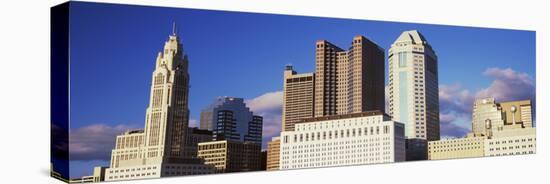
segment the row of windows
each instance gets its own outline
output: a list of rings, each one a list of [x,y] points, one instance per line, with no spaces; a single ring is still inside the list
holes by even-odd
[[[308,152],[308,149],[312,152],[330,151],[335,150],[346,150],[350,151],[349,149],[361,148],[374,147],[373,149],[379,150],[379,146],[382,145],[391,145],[391,143],[388,139],[384,139],[381,141],[379,140],[370,142],[365,140],[364,143],[359,142],[355,143],[355,142],[350,145],[349,141],[347,141],[347,143],[342,142],[333,144],[323,144],[323,146],[315,145],[304,145],[288,147],[287,146],[283,147],[283,151],[290,150],[290,149],[294,150],[293,153],[297,153]],[[337,146],[340,145],[342,146]],[[353,151],[355,150],[350,150]]]
[[[376,135],[380,135],[380,126],[376,126],[376,128],[374,127],[370,127],[370,130],[368,127],[360,128],[355,129],[357,128],[343,130],[337,131],[339,130],[329,131],[328,132],[328,139],[332,139],[333,138],[333,134],[334,132],[334,137],[335,139],[342,138],[346,138],[358,136],[362,136],[362,133],[364,136],[371,135],[375,135],[374,131],[375,133],[376,131]],[[293,142],[299,142],[310,141],[321,140],[321,134],[322,136],[322,140],[326,140],[327,138],[327,132],[323,130],[322,134],[321,132],[316,132],[301,134],[294,134],[292,143]],[[387,125],[383,127],[383,134],[389,134],[389,129],[391,128]],[[284,143],[288,143],[289,141],[289,136],[287,135],[285,136],[284,137]]]
[[[364,144],[368,145],[369,142],[379,145],[380,143],[380,141],[388,141],[392,138],[388,137],[384,137],[380,138],[381,137],[378,137],[374,138],[366,139],[352,140],[336,142],[328,142],[313,144],[298,145],[294,145],[291,147],[289,146],[284,148],[290,148],[295,149],[300,148],[298,149],[305,148],[310,148],[321,147],[319,148],[328,147],[326,146],[330,147],[334,145],[344,145],[355,144],[359,144],[363,145]]]
[[[127,172],[133,171],[132,172],[136,171],[145,170],[149,170],[153,169],[153,170],[157,168],[158,167],[154,166],[152,167],[148,167],[138,168],[126,169],[114,170],[110,170],[109,173],[120,173],[118,172],[122,173]]]
[[[501,153],[495,154],[491,154],[488,156],[500,156],[513,155],[528,154],[534,154],[534,151],[524,151],[522,152],[515,152],[505,153],[499,154]]]
[[[212,174],[208,172],[164,172],[165,175],[170,176],[176,176],[191,175],[207,174]]]
[[[458,146],[475,145],[479,145],[483,143],[479,141],[475,142],[472,142],[464,141],[460,139],[455,139],[457,140],[451,140],[439,141],[435,141],[428,143],[431,145],[442,145],[440,146],[434,146],[434,148],[445,147],[454,147]],[[459,144],[448,144],[450,143],[461,143]]]
[[[375,163],[392,162],[391,157],[387,156],[386,157],[370,158],[357,159],[341,160],[332,161],[314,162],[303,162],[290,164],[286,161],[282,162],[282,166],[280,166],[284,169],[295,169],[299,168],[318,167],[322,167],[333,166],[344,165],[365,164]]]
[[[502,150],[515,149],[513,148],[517,149],[520,149],[520,147],[519,145],[515,146],[507,146],[492,148],[489,149],[489,151],[498,151]],[[522,145],[521,148],[525,149],[526,148],[533,148],[533,145],[531,144],[529,145]]]
[[[476,146],[478,147],[463,147],[447,149],[439,149],[433,150],[434,153],[441,152],[459,151],[470,150],[480,150],[481,148],[481,146]],[[429,151],[430,152],[432,152],[431,148]]]
[[[489,145],[498,144],[496,145],[501,144],[506,144],[507,142],[510,143],[519,143],[520,141],[523,142],[529,141],[530,142],[535,140],[537,139],[529,138],[527,139],[523,139],[519,140],[519,139],[514,140],[510,140],[506,141],[507,140],[499,141],[493,141],[489,142]]]
[[[336,160],[347,160],[362,159],[366,160],[369,159],[373,160],[377,159],[381,157],[385,159],[391,159],[392,154],[390,153],[392,152],[385,152],[383,153],[375,153],[377,154],[371,153],[359,154],[339,156],[328,156],[324,157],[314,156],[313,155],[309,157],[305,156],[293,156],[291,157],[287,156],[283,156],[283,162],[292,164],[308,162],[318,162]]]
[[[149,173],[148,171],[148,173],[134,174],[130,174],[118,176],[118,175],[113,176],[109,176],[109,179],[113,179],[126,178],[131,178],[138,177],[142,176],[141,177],[145,176],[156,175],[156,172]]]
[[[376,123],[377,124],[381,123],[382,118],[372,119],[368,118],[370,119],[360,119],[358,122],[358,119],[354,119],[354,121],[348,120],[338,120],[331,122],[313,123],[309,123],[299,124],[295,127],[297,127],[297,131],[311,130],[315,130],[320,129],[318,130],[327,129],[331,129],[343,127],[350,127],[363,125],[367,125]]]
[[[127,147],[132,148],[137,147],[143,143],[143,136],[139,135],[137,136],[121,136],[117,137],[116,145],[116,149],[122,149]]]
[[[289,157],[289,154],[292,158],[313,157],[323,157],[327,156],[336,155],[342,158],[351,156],[354,157],[355,154],[361,154],[364,156],[370,156],[379,155],[381,150],[383,154],[390,154],[392,149],[392,147],[387,146],[381,147],[380,146],[376,147],[364,148],[360,149],[356,148],[352,150],[348,150],[342,151],[345,149],[335,149],[337,148],[327,150],[323,150],[323,152],[319,152],[318,149],[303,150],[283,151],[283,155]]]
[[[186,166],[182,166],[178,165],[176,166],[167,166],[164,168],[169,169],[174,169],[178,170],[183,169],[200,170],[202,170],[206,169],[205,167],[195,166],[197,165]]]

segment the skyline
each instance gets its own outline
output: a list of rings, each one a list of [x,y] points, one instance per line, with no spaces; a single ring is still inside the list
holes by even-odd
[[[447,112],[442,108],[441,113],[447,113],[446,119],[472,108],[467,103],[454,103],[462,100],[467,101],[480,94],[490,94],[491,84],[497,87],[511,83],[515,85],[526,85],[534,90],[535,63],[534,58],[534,32],[401,23],[274,15],[164,8],[89,4],[85,7],[80,7],[76,3],[78,11],[71,16],[88,21],[71,21],[72,45],[71,60],[76,61],[70,68],[75,71],[71,81],[71,90],[75,90],[71,99],[72,111],[85,113],[71,116],[71,132],[87,129],[101,129],[118,130],[142,127],[148,94],[148,86],[151,81],[149,76],[154,66],[154,57],[171,31],[170,15],[178,13],[176,20],[185,51],[189,56],[191,85],[190,100],[191,120],[199,121],[198,113],[217,96],[233,96],[247,98],[253,112],[271,116],[264,124],[271,126],[280,126],[280,121],[273,114],[280,113],[279,104],[273,102],[282,89],[283,66],[291,62],[299,73],[314,72],[314,45],[316,39],[325,39],[339,46],[347,46],[354,34],[362,34],[376,42],[385,49],[386,61],[385,77],[387,82],[387,49],[402,31],[415,27],[427,37],[439,57],[440,82],[441,106],[445,103],[451,107]],[[200,23],[184,17],[189,14],[214,21],[214,25],[226,30],[222,25],[231,24],[235,26],[250,22],[261,22],[267,18],[272,18],[272,26],[240,29],[249,39],[239,39],[235,32],[216,31],[230,37],[222,37],[223,43],[208,31],[202,32],[194,24]],[[256,39],[258,33],[282,25],[304,26],[305,37],[291,31],[280,33],[290,37],[277,41],[278,35],[274,30],[265,35],[276,37],[269,40]],[[139,28],[150,24],[140,22],[137,26],[128,22],[117,24],[135,14],[131,13],[146,10],[154,12],[146,15],[144,21],[155,25],[145,28]],[[488,63],[478,60],[468,60],[472,65],[470,72],[456,76],[464,64],[456,61],[484,53]],[[97,22],[87,19],[85,11],[97,11],[104,8],[103,16],[111,16],[115,18]],[[503,36],[526,39],[515,40],[510,47],[498,47]],[[498,101],[526,97],[518,93],[504,93]],[[332,24],[347,28],[326,32],[309,27],[325,28]],[[464,42],[472,41],[464,38],[485,40],[477,42],[477,48],[468,48]],[[459,32],[459,38],[452,37],[447,40],[458,45],[450,45],[443,38],[449,37],[450,32]],[[230,22],[216,20],[222,16],[236,19]],[[217,81],[221,78],[231,82],[228,87]],[[222,53],[230,57],[215,56],[209,52]],[[442,123],[442,135],[454,133],[450,130],[445,131]],[[453,50],[461,50],[466,56],[457,55]],[[244,47],[247,51],[233,53],[233,48],[239,51]],[[210,65],[228,61],[229,65]],[[497,47],[484,52],[477,49]],[[210,75],[226,71],[228,75]],[[207,90],[213,83],[217,88],[213,90]],[[461,120],[463,125],[469,126],[468,120]],[[271,140],[271,135],[265,135],[263,140]],[[488,39],[497,42],[487,46]],[[90,35],[105,36],[103,40]],[[299,24],[300,21],[309,21],[307,25]],[[259,61],[259,58],[268,58],[270,61]],[[285,44],[280,48],[278,44],[287,42],[292,44]],[[514,62],[523,57],[525,62]],[[232,61],[240,64],[236,66],[230,65]],[[362,26],[354,26],[349,24],[362,24]],[[99,78],[86,78],[89,76],[96,76]],[[99,29],[106,26],[112,29]],[[523,52],[510,52],[515,49]],[[97,70],[106,76],[98,75]],[[503,60],[501,53],[506,53]],[[107,70],[93,69],[97,67]],[[158,12],[162,9],[167,13]],[[367,34],[358,30],[368,31]],[[206,70],[215,72],[205,73]],[[264,75],[255,75],[256,72]],[[274,49],[287,49],[282,51]]]

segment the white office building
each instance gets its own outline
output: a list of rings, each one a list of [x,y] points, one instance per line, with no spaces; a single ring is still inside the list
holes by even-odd
[[[319,117],[305,119],[295,125],[294,131],[287,131],[281,132],[280,155],[280,169],[293,169],[353,165],[397,162],[405,160],[405,146],[404,125],[390,120],[388,116],[379,111],[368,111],[366,112],[342,115]]]
[[[484,152],[486,156],[500,156],[513,155],[532,154],[536,154],[536,128],[529,127],[525,128],[512,128],[506,129],[499,131],[493,132],[493,136],[485,141]]]

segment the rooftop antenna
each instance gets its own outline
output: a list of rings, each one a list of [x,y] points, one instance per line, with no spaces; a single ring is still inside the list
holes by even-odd
[[[173,31],[172,35],[174,35],[175,37],[177,30],[177,29],[175,21],[173,23]]]

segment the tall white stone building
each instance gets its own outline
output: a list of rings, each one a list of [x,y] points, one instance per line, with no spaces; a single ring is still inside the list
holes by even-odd
[[[164,50],[158,53],[152,77],[149,105],[146,111],[144,130],[129,131],[122,135],[117,136],[116,145],[112,152],[111,163],[110,168],[106,169],[105,181],[152,178],[167,176],[198,174],[204,174],[213,172],[209,166],[203,165],[197,159],[186,158],[185,147],[188,128],[188,119],[189,114],[188,105],[189,80],[188,67],[188,60],[183,50],[183,47],[176,33],[174,25],[174,31],[169,37],[164,46]]]
[[[388,63],[389,61],[389,113],[393,120],[404,123],[405,125],[405,135],[407,139],[407,160],[423,160],[427,158],[427,141],[440,140],[439,112],[438,67],[438,61],[437,56],[425,37],[416,30],[404,31],[394,42],[388,52],[389,56]]]
[[[405,148],[404,125],[398,122],[392,121],[380,111],[369,111],[365,112],[344,115],[326,116],[306,119],[302,122],[295,125],[294,131],[281,131],[280,150],[280,169],[293,169],[352,165],[382,163],[405,161]]]

